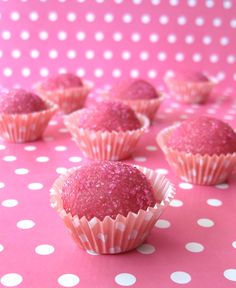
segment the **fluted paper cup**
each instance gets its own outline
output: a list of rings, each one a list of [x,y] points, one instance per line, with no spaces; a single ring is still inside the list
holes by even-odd
[[[115,220],[108,216],[105,217],[102,221],[95,217],[88,221],[85,217],[79,218],[77,215],[73,216],[65,211],[63,207],[63,202],[61,198],[62,188],[66,179],[80,167],[75,167],[68,170],[65,174],[60,176],[54,183],[50,193],[51,205],[59,214],[75,242],[83,249],[93,251],[100,254],[113,254],[125,252],[134,249],[143,243],[151,231],[157,220],[173,198],[174,198],[175,191],[173,186],[164,176],[153,170],[136,166],[141,172],[143,172],[150,181],[154,189],[156,203],[154,207],[149,207],[145,210],[141,210],[137,213],[130,212],[126,217],[118,214]]]
[[[80,114],[84,111],[80,110],[65,116],[64,117],[64,122],[68,129],[72,135],[74,140],[79,147],[82,152],[84,156],[96,160],[119,160],[124,159],[130,156],[134,149],[137,143],[140,138],[145,132],[149,126],[149,121],[146,116],[141,114],[136,114],[141,124],[141,128],[133,130],[116,132],[118,131],[107,132],[109,131],[96,131],[88,129],[80,128],[78,126]]]
[[[232,173],[236,164],[236,153],[223,154],[219,155],[204,155],[188,153],[176,150],[171,148],[166,145],[170,136],[174,130],[178,126],[173,126],[163,130],[159,133],[157,137],[157,141],[160,147],[164,153],[167,161],[171,167],[175,172],[183,181],[188,182],[193,184],[204,185],[214,185],[225,182],[229,177]]]
[[[24,114],[12,114],[0,113],[0,136],[5,140],[10,142],[19,143],[29,142],[34,141],[41,138],[50,120],[55,113],[58,109],[57,105],[46,100],[47,109],[41,111]]]

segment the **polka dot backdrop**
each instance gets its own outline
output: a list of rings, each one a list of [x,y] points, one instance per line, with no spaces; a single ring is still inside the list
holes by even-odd
[[[162,83],[163,75],[168,71],[182,69],[183,65],[192,69],[201,69],[220,80],[235,85],[236,78],[235,69],[236,56],[234,46],[236,39],[236,18],[235,14],[236,4],[234,0],[205,0],[200,1],[192,0],[132,0],[128,1],[122,0],[95,0],[51,1],[45,0],[29,1],[8,1],[2,0],[0,4],[0,52],[1,86],[11,86],[18,85],[29,87],[36,81],[51,74],[68,70],[76,73],[80,76],[91,80],[98,84],[106,84],[112,82],[113,78],[142,76],[151,80],[158,85]]]
[[[195,115],[204,114],[218,117],[227,122],[236,130],[236,103],[233,88],[236,78],[234,66],[236,57],[234,48],[236,23],[235,13],[236,5],[235,1],[182,1],[178,0],[128,1],[85,0],[75,1],[45,1],[0,1],[0,53],[1,85],[5,87],[17,85],[29,87],[35,82],[51,73],[68,70],[74,71],[79,75],[95,82],[97,86],[110,84],[113,78],[142,76],[148,78],[158,85],[162,86],[162,77],[166,72],[187,66],[203,70],[223,81],[206,105],[182,105],[167,97],[161,106],[148,133],[142,138],[133,154],[126,162],[141,165],[156,170],[169,178],[176,186],[176,196],[166,211],[156,223],[152,232],[145,243],[133,251],[121,255],[103,256],[91,251],[80,250],[70,238],[61,220],[49,204],[49,191],[54,180],[67,169],[80,164],[83,157],[64,125],[60,114],[56,115],[50,122],[42,140],[23,144],[10,144],[0,139],[0,287],[128,287],[179,287],[180,284],[187,287],[235,287],[236,276],[235,193],[235,176],[225,183],[211,187],[197,186],[182,181],[172,172],[155,140],[156,134],[163,128]]]

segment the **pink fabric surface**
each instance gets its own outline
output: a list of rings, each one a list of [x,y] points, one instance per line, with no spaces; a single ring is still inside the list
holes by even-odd
[[[191,287],[235,287],[236,276],[235,193],[236,183],[233,175],[227,183],[211,187],[196,186],[182,182],[171,170],[155,140],[157,133],[162,129],[192,115],[207,114],[225,120],[235,129],[236,99],[233,91],[236,81],[235,66],[236,4],[234,0],[216,1],[145,0],[121,1],[95,0],[65,1],[21,1],[0,1],[0,64],[1,86],[8,88],[18,85],[28,88],[46,76],[66,69],[94,82],[97,88],[110,84],[120,76],[140,76],[149,80],[157,87],[165,89],[163,78],[165,72],[189,68],[204,71],[222,81],[208,103],[202,106],[180,104],[167,97],[162,103],[149,132],[140,140],[132,156],[125,161],[161,171],[176,185],[176,197],[157,223],[145,244],[138,249],[125,254],[110,256],[94,255],[78,248],[68,234],[61,219],[49,205],[49,191],[54,181],[65,169],[78,165],[82,159],[81,151],[72,140],[63,123],[61,114],[57,114],[51,121],[42,140],[25,144],[12,144],[0,141],[0,287],[30,287],[34,288],[69,287],[164,287]]]

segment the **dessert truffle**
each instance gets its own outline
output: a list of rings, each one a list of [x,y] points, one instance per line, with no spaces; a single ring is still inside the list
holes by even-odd
[[[96,131],[123,131],[140,129],[141,125],[134,111],[128,106],[118,102],[107,101],[98,103],[88,108],[84,109],[84,110],[79,119],[78,125],[79,127]]]
[[[118,214],[125,216],[130,212],[136,213],[141,209],[145,210],[149,207],[153,207],[156,202],[153,189],[150,183],[144,174],[136,168],[121,162],[103,161],[87,162],[69,176],[62,188],[62,195],[61,195],[65,211],[72,214],[72,216],[76,215],[80,218],[84,216],[89,220],[96,217],[102,221],[107,215],[114,219],[115,219]]]
[[[47,109],[47,107],[45,103],[40,97],[33,93],[26,91],[22,89],[12,89],[12,90],[0,92],[0,113],[13,114],[23,114],[41,111]]]
[[[122,99],[132,100],[143,99],[147,100],[154,99],[159,97],[158,93],[152,85],[146,81],[141,79],[128,79],[130,80],[125,80],[117,82],[111,89],[110,92],[111,96],[115,98]]]
[[[206,155],[204,154],[212,155],[216,154],[217,155],[223,154],[232,153],[236,152],[236,134],[230,126],[222,121],[215,118],[204,116],[185,121],[178,127],[174,130],[172,134],[167,143],[168,147],[181,151],[188,152],[195,154]]]
[[[83,86],[83,83],[81,79],[77,76],[71,73],[63,73],[65,74],[60,74],[48,77],[43,83],[42,81],[42,89],[44,89],[48,91],[59,90],[67,89],[70,88],[79,87]]]
[[[185,72],[181,72],[175,75],[174,78],[178,81],[197,82],[206,82],[210,80],[202,73],[197,71],[183,71]]]

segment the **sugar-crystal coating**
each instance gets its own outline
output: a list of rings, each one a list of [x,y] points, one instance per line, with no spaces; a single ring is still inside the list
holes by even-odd
[[[81,114],[78,125],[80,128],[84,128],[89,129],[96,131],[123,131],[139,129],[141,125],[134,111],[128,106],[119,102],[106,101],[98,103],[90,107],[85,109]]]
[[[41,88],[42,88],[49,91],[65,89],[70,88],[79,87],[83,86],[83,83],[81,79],[77,76],[71,73],[63,73],[65,74],[60,74],[47,78],[43,83],[42,81]]]
[[[159,95],[156,90],[151,84],[144,80],[140,79],[131,79],[127,80],[123,80],[119,81],[111,88],[110,93],[111,97],[117,98],[120,99],[127,99],[133,100],[144,99],[148,100],[149,99],[154,99],[159,97]]]
[[[89,220],[96,216],[99,220],[103,220],[105,216],[109,216],[114,219],[119,214],[126,216],[130,212],[136,213],[141,209],[146,210],[149,206],[153,207],[157,201],[154,199],[154,192],[151,184],[144,174],[134,167],[125,163],[112,161],[92,161],[86,163],[81,166],[72,174],[67,178],[62,189],[62,193],[61,195],[64,209],[68,213],[70,212],[73,216],[76,215],[80,218],[84,216]]]
[[[179,127],[175,129],[168,141],[167,146],[180,151],[189,152],[195,154],[206,155],[204,154],[212,155],[216,154],[217,155],[231,153],[236,152],[236,134],[230,126],[222,121],[215,118],[204,116],[200,116],[200,117],[187,120],[182,123]]]
[[[208,82],[209,80],[203,73],[195,71],[183,71],[185,72],[178,73],[174,76],[175,80],[181,81],[192,82],[196,83],[199,82]]]
[[[4,91],[0,92],[0,111],[1,113],[12,114],[19,114],[36,112],[41,111],[47,109],[47,107],[45,103],[40,97],[33,93],[26,91],[22,89],[11,89],[13,90]]]

